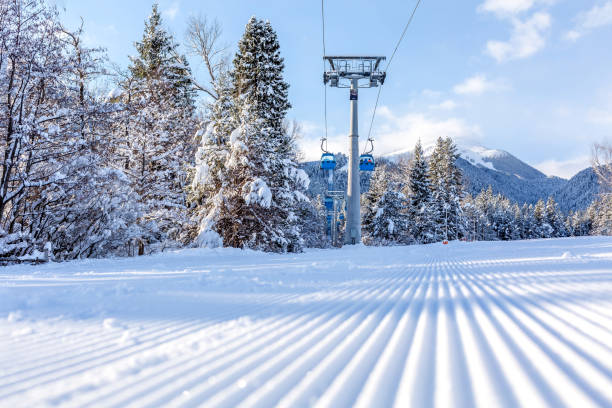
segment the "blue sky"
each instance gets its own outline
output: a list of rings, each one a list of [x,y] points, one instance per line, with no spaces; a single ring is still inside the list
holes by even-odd
[[[452,136],[461,145],[480,144],[490,148],[506,150],[546,173],[567,177],[588,166],[591,144],[612,137],[612,0],[483,0],[441,1],[423,0],[389,71],[374,128],[376,153],[381,154],[412,148],[419,137],[427,144],[439,136]],[[319,156],[318,140],[324,132],[323,125],[322,51],[320,5],[319,1],[224,0],[159,0],[165,24],[179,42],[184,40],[185,21],[191,13],[218,19],[224,30],[223,39],[232,54],[250,16],[268,19],[277,31],[286,65],[286,79],[291,84],[290,97],[293,107],[289,116],[302,124],[304,135],[301,145],[307,159]],[[365,54],[390,55],[417,0],[326,1],[327,54]],[[150,13],[152,1],[92,1],[56,0],[66,25],[76,27],[82,15],[89,44],[105,46],[112,62],[127,66],[129,55],[134,53],[133,42],[141,38],[145,19]],[[346,151],[349,117],[348,94],[346,90],[328,88],[328,107],[330,146],[334,151]],[[360,135],[366,136],[374,103],[376,89],[360,91]],[[200,63],[192,58],[193,71],[204,79],[205,73]]]

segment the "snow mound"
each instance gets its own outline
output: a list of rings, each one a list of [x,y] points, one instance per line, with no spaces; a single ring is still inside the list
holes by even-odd
[[[198,246],[205,248],[218,248],[223,246],[223,240],[221,236],[216,232],[212,230],[208,229],[203,231],[198,235],[197,240]]]

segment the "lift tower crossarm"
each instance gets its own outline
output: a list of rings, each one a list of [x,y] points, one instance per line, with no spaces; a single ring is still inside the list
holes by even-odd
[[[385,73],[379,70],[381,61],[383,61],[387,58],[380,56],[324,56],[323,58],[328,62],[330,70],[324,73],[324,82],[334,81],[334,78],[352,79],[373,78],[378,82],[382,78],[381,84],[384,82]],[[335,85],[332,82],[331,87],[350,87],[347,85]]]

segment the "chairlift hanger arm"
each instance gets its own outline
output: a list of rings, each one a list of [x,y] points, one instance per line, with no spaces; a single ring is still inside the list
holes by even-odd
[[[373,140],[372,138],[368,138],[364,147],[364,153],[362,154],[370,155],[374,150]],[[369,142],[371,147],[370,150],[367,150],[367,145]]]

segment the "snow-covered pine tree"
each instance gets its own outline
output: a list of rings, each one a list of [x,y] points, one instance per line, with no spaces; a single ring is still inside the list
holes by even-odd
[[[362,225],[362,230],[363,240],[366,245],[380,245],[380,242],[375,238],[376,222],[376,218],[378,211],[377,204],[388,187],[388,179],[385,166],[379,164],[375,170],[370,180],[370,185],[368,191],[362,196],[361,203]]]
[[[451,239],[458,239],[464,236],[465,232],[465,225],[461,207],[461,201],[463,196],[462,177],[461,170],[456,166],[456,161],[459,156],[456,146],[450,137],[445,138],[439,137],[437,141],[434,151],[430,159],[430,176],[432,183],[433,219],[436,226],[436,239],[446,238]]]
[[[445,203],[447,202],[446,191],[444,187],[445,174],[444,171],[444,161],[443,140],[440,136],[437,140],[436,145],[429,159],[429,174],[431,182],[432,198],[432,220],[434,227],[433,241],[439,241],[446,238],[446,214]]]
[[[230,155],[230,147],[229,142],[230,136],[237,126],[237,114],[234,102],[231,74],[226,70],[218,73],[213,84],[213,91],[217,97],[210,105],[207,122],[203,123],[196,138],[201,140],[195,159],[195,166],[189,195],[189,199],[192,204],[196,221],[197,229],[193,237],[198,245],[209,247],[222,246],[222,241],[217,231],[217,222],[221,219],[221,215],[227,212],[228,181],[226,164]]]
[[[393,181],[389,171],[385,166],[378,166],[370,181],[370,188],[363,201],[362,205],[363,211],[362,221],[363,241],[368,245],[389,245],[407,242],[407,218],[404,210],[406,206],[406,198],[400,191],[399,185]]]
[[[511,240],[517,240],[524,239],[523,234],[523,230],[524,222],[522,216],[521,208],[519,207],[518,203],[513,203],[512,206],[511,211],[513,215],[514,223],[514,228],[511,234]]]
[[[431,187],[428,166],[424,154],[420,139],[415,146],[414,155],[409,171],[409,186],[410,194],[407,211],[407,216],[408,234],[411,240],[417,243],[428,243],[433,242],[435,234],[434,225],[432,215],[432,206]]]
[[[574,229],[574,225],[573,220],[575,216],[575,212],[574,211],[570,211],[566,218],[564,223],[568,236],[571,237],[577,236],[575,231]]]
[[[397,188],[393,188],[386,191],[377,204],[377,215],[375,222],[374,236],[380,238],[385,245],[409,242],[407,236],[408,231],[406,215],[404,211],[407,203],[406,198]]]
[[[557,204],[552,196],[549,197],[546,203],[546,219],[548,224],[552,227],[551,237],[562,237],[567,236],[567,231],[565,227],[562,213],[559,209]]]
[[[503,240],[510,240],[517,239],[518,231],[510,201],[506,198],[498,194],[495,199],[494,224],[498,239]]]
[[[592,226],[592,223],[587,210],[579,211],[571,212],[568,217],[566,224],[568,224],[567,228],[571,236],[586,236],[590,234]]]
[[[477,207],[475,197],[468,193],[465,194],[462,204],[462,207],[466,224],[466,238],[470,240],[479,240],[479,226],[480,220],[482,215],[480,209]]]
[[[592,223],[591,234],[594,235],[612,235],[612,194],[602,194],[587,210]]]
[[[320,196],[310,200],[303,200],[299,202],[296,210],[296,214],[300,221],[302,235],[304,243],[304,247],[309,248],[326,248],[331,245],[327,236],[326,225],[326,210],[323,201]]]
[[[244,248],[250,248],[277,252],[300,251],[303,244],[296,209],[301,201],[308,200],[303,193],[310,182],[305,172],[298,168],[296,140],[282,125],[290,105],[288,99],[288,85],[283,78],[284,64],[276,34],[269,23],[252,17],[249,21],[239,45],[239,49],[233,61],[234,67],[232,72],[234,101],[237,111],[237,128],[232,132],[229,142],[229,157],[224,170],[227,186],[227,194],[222,198],[226,204],[214,222],[216,231],[222,239],[223,245]]]
[[[530,239],[537,238],[537,228],[536,221],[534,216],[534,212],[533,205],[529,205],[525,202],[521,208],[522,230],[521,235],[523,239]]]
[[[535,222],[535,228],[534,230],[535,234],[535,238],[548,238],[552,237],[553,229],[548,222],[547,217],[546,210],[546,206],[543,200],[539,199],[535,206],[534,205],[533,214]]]
[[[465,234],[465,221],[461,207],[461,203],[464,193],[462,172],[456,163],[459,156],[456,145],[450,137],[446,137],[445,141],[445,148],[448,165],[447,176],[449,180],[448,184],[449,198],[449,207],[448,211],[449,217],[449,234],[452,230],[452,236],[456,239],[462,238]]]
[[[188,222],[186,204],[187,166],[192,164],[194,147],[191,141],[196,127],[194,116],[193,91],[190,79],[191,75],[185,59],[178,52],[178,46],[162,25],[161,16],[155,4],[152,13],[146,22],[142,41],[135,43],[137,55],[131,58],[129,85],[124,84],[124,101],[129,104],[126,120],[125,172],[129,175],[134,189],[139,195],[143,210],[142,222],[148,233],[141,238],[141,244],[177,245],[183,225]]]
[[[494,234],[491,227],[492,219],[491,220],[493,193],[490,185],[487,190],[483,190],[474,198],[474,204],[477,209],[476,213],[478,217],[476,220],[476,240],[493,240]]]
[[[179,45],[174,42],[174,38],[163,26],[161,15],[156,2],[152,7],[152,12],[146,21],[142,40],[134,44],[137,52],[136,56],[130,57],[131,63],[129,68],[132,78],[146,82],[140,86],[152,86],[161,85],[160,91],[162,91],[173,99],[171,106],[179,106],[187,110],[189,114],[193,114],[195,92],[192,81],[191,71],[185,56],[180,54],[178,50]]]

